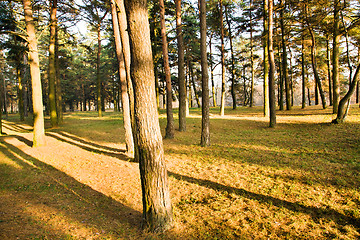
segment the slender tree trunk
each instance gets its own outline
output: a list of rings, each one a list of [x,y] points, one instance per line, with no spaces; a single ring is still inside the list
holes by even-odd
[[[252,0],[250,0],[250,10],[249,14],[250,19],[249,24],[250,22],[250,56],[251,74],[251,83],[250,100],[250,107],[253,107],[254,105],[254,77],[255,73],[254,70],[254,61],[253,44],[253,37],[252,20]]]
[[[301,60],[301,66],[302,72],[301,70],[302,78],[302,108],[303,110],[306,106],[306,83],[305,62],[305,54],[304,41],[304,37],[302,36]]]
[[[97,88],[97,105],[98,117],[102,117],[103,113],[102,115],[102,80],[100,74],[100,65],[101,47],[101,32],[100,23],[98,23],[97,30],[97,38],[98,46],[97,53],[96,70]]]
[[[209,102],[208,71],[207,53],[206,38],[206,33],[207,29],[206,24],[206,0],[199,0],[200,18],[200,40],[201,62],[202,84],[202,122],[201,141],[200,145],[204,147],[210,145],[210,128],[209,107]]]
[[[315,87],[314,85],[315,89],[314,87],[315,97],[315,105],[319,105],[319,90],[317,89],[319,89],[317,81],[315,81]]]
[[[55,65],[57,66],[56,69],[56,103],[57,115],[58,119],[57,120],[58,124],[61,124],[63,121],[63,106],[62,93],[61,82],[59,64],[59,53],[58,34],[58,28],[56,28],[55,43]]]
[[[56,33],[57,23],[57,18],[56,14],[57,10],[57,0],[50,0],[50,32],[49,55],[49,96],[50,114],[50,118],[51,126],[53,127],[57,127],[58,125],[58,121],[56,105],[56,87],[55,89],[56,81],[56,75],[55,52]]]
[[[312,41],[311,50],[311,58],[314,75],[316,81],[320,95],[323,109],[327,108],[326,107],[326,101],[325,96],[322,89],[322,86],[320,78],[318,74],[317,67],[316,59],[315,42],[315,38],[314,33],[312,28],[309,28],[309,30],[311,37]]]
[[[339,32],[340,24],[340,0],[334,0],[334,15],[333,36],[333,45],[332,66],[332,71],[333,93],[333,113],[336,114],[338,110],[339,101],[340,97],[339,73],[339,54],[340,56],[339,50],[340,40],[341,36]]]
[[[282,55],[282,73],[285,85],[286,106],[286,110],[291,110],[291,104],[290,87],[290,83],[288,73],[288,61],[286,45],[285,34],[284,14],[285,6],[285,2],[286,1],[282,0],[280,2],[281,7],[280,12],[280,23],[281,27]]]
[[[168,50],[168,46],[166,33],[165,18],[165,11],[164,0],[159,0],[160,14],[161,33],[162,41],[162,49],[164,65],[166,84],[166,97],[167,101],[166,102],[167,122],[165,138],[171,139],[174,138],[174,123],[172,105],[172,94],[171,75],[169,61]]]
[[[263,110],[264,114],[264,117],[269,117],[269,67],[268,46],[268,40],[267,42],[268,34],[268,0],[263,0],[263,18],[264,16],[263,25],[263,37],[262,42],[263,40],[263,48],[264,68],[264,84],[263,88],[264,96],[263,95],[264,101],[264,106]]]
[[[222,78],[221,99],[220,114],[222,116],[224,116],[225,102],[225,73],[226,69],[225,68],[225,57],[224,38],[224,33],[223,14],[223,0],[219,0],[219,5],[220,23],[220,27],[221,45],[221,64],[222,70],[221,74]]]
[[[307,88],[308,92],[308,101],[310,107],[311,105],[311,97],[310,88],[309,87]]]
[[[134,158],[134,145],[133,134],[131,124],[130,105],[129,101],[129,97],[127,89],[126,78],[126,72],[125,67],[122,47],[118,20],[117,15],[116,5],[114,0],[111,0],[111,8],[113,28],[115,41],[116,53],[118,64],[119,79],[120,79],[121,98],[123,114],[123,118],[125,135],[125,139],[127,154],[130,158]]]
[[[150,33],[146,0],[125,0],[129,34],[131,46],[131,77],[133,81],[135,120],[137,128],[135,134],[137,141],[135,140],[138,153],[142,191],[143,209],[143,226],[154,232],[162,232],[172,227],[173,223],[172,209],[168,184],[167,170],[165,164],[165,159],[156,103],[154,70],[151,47]]]
[[[23,80],[20,67],[20,64],[18,64],[16,71],[17,71],[18,87],[18,103],[19,109],[20,121],[24,121],[24,97],[23,84]]]
[[[35,34],[35,29],[34,22],[32,14],[31,1],[29,0],[23,0],[23,2],[25,17],[26,29],[28,37],[29,59],[30,69],[32,84],[32,95],[34,118],[34,128],[33,147],[45,145],[45,136],[44,121],[43,108],[42,91],[40,73],[39,60],[37,44],[37,40]]]
[[[212,91],[213,103],[213,107],[216,107],[217,106],[216,101],[215,85],[214,78],[214,70],[212,58],[212,35],[211,33],[209,46],[210,54],[209,52],[210,60],[210,71],[211,77],[210,75],[212,86]]]
[[[228,13],[228,9],[226,4],[225,7],[225,16],[228,27],[228,31],[230,44],[231,58],[231,92],[233,103],[233,110],[235,110],[237,106],[235,86],[235,57],[233,47],[233,39],[231,25],[231,21],[229,20]],[[252,41],[251,43],[251,47],[252,61],[253,61],[253,51]],[[251,34],[251,42],[252,40],[252,28],[250,32]]]
[[[329,105],[332,106],[333,104],[332,84],[331,67],[331,58],[330,45],[330,41],[328,36],[326,41],[327,49],[327,60],[326,58],[327,64],[328,76],[329,94]]]
[[[279,99],[279,108],[281,111],[284,110],[284,78],[283,73],[282,54],[280,52],[280,46],[278,46],[278,50],[279,68],[279,93],[278,91]]]
[[[268,22],[268,37],[269,65],[269,96],[270,118],[270,122],[269,126],[271,127],[275,127],[276,123],[276,114],[275,93],[275,64],[273,48],[273,0],[268,0]]]
[[[190,69],[191,81],[193,88],[196,101],[198,108],[200,108],[201,107],[198,93],[196,87],[195,81],[195,77],[194,75],[192,63],[190,63],[189,67]]]
[[[182,30],[181,9],[181,0],[175,0],[176,10],[176,29],[177,33],[178,51],[178,73],[179,95],[179,131],[183,131],[182,132],[186,131],[186,88],[184,64],[184,47]]]

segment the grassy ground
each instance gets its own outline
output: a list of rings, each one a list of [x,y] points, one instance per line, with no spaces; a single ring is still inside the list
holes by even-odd
[[[47,147],[31,149],[31,129],[29,125],[18,121],[18,116],[10,116],[4,123],[5,136],[0,136],[0,239],[244,239],[356,239],[360,237],[360,146],[360,110],[357,106],[351,109],[347,122],[341,125],[329,124],[334,117],[330,109],[322,110],[316,107],[310,107],[305,110],[297,108],[291,111],[278,112],[276,129],[268,129],[268,119],[262,117],[261,108],[240,108],[236,110],[227,109],[225,118],[218,116],[218,109],[211,109],[211,146],[207,148],[200,147],[201,111],[193,108],[187,122],[187,132],[176,132],[175,138],[164,142],[175,221],[175,228],[167,233],[156,235],[140,231],[142,207],[138,166],[123,155],[124,141],[121,115],[117,113],[106,113],[104,118],[97,118],[94,112],[65,114],[65,123],[57,129],[47,129]],[[160,119],[163,135],[166,122],[164,111],[161,111]]]

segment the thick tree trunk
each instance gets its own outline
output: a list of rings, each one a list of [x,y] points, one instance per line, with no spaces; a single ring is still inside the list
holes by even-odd
[[[201,62],[202,84],[202,122],[201,141],[200,145],[204,147],[210,145],[210,128],[209,107],[209,94],[208,79],[209,81],[208,74],[207,49],[206,42],[206,33],[207,29],[206,24],[206,0],[199,0],[200,18],[200,40]],[[222,12],[222,6],[221,9]]]
[[[315,79],[317,84],[321,99],[323,109],[327,108],[326,107],[326,101],[324,93],[323,93],[321,81],[317,70],[316,56],[315,45],[315,38],[314,33],[312,28],[309,28],[309,30],[311,37],[312,41],[311,50],[311,56],[312,66],[314,74]]]
[[[167,170],[165,165],[165,161],[162,138],[159,123],[156,102],[154,70],[151,47],[150,33],[146,0],[125,0],[128,23],[128,27],[131,46],[131,77],[133,81],[134,96],[135,102],[135,118],[137,129],[135,135],[138,152],[142,190],[143,202],[143,226],[154,232],[162,232],[172,227],[173,223],[172,208],[168,187]]]
[[[263,99],[264,97],[264,106],[263,110],[264,114],[264,117],[269,117],[269,67],[268,46],[268,39],[267,41],[268,35],[268,0],[263,0],[263,18],[264,16],[263,25],[263,40],[262,38],[263,44],[263,48],[264,68],[264,86],[263,90],[264,94]]]
[[[55,52],[56,33],[57,23],[57,18],[56,14],[57,10],[57,0],[51,0],[50,3],[51,7],[50,8],[50,28],[49,57],[49,96],[50,114],[50,118],[51,126],[53,127],[57,127],[58,125],[58,121],[56,105],[56,88],[55,90],[56,82],[56,75]]]
[[[341,36],[339,32],[340,24],[340,0],[334,0],[334,15],[333,36],[333,44],[332,65],[332,71],[333,93],[333,113],[336,114],[338,110],[339,101],[340,97],[339,73],[339,54],[340,56],[339,50],[340,40]]]
[[[221,73],[222,79],[221,86],[221,98],[220,115],[223,116],[224,116],[225,103],[225,71],[226,73],[225,64],[225,57],[224,38],[224,33],[223,14],[223,0],[219,0],[219,5],[220,23],[220,27],[221,47],[221,65],[222,69]]]
[[[186,131],[186,88],[184,64],[184,47],[182,31],[181,9],[181,0],[175,0],[176,10],[176,30],[177,34],[178,50],[178,73],[179,95],[179,131]]]
[[[123,118],[125,135],[125,139],[127,154],[130,158],[134,158],[134,143],[132,130],[131,125],[130,105],[129,100],[126,81],[126,73],[123,54],[122,48],[121,41],[119,26],[117,15],[116,5],[114,0],[111,0],[111,8],[113,28],[115,41],[116,53],[118,64],[119,79],[120,79],[121,98],[123,114]]]
[[[275,64],[273,48],[273,0],[268,0],[268,21],[269,19],[268,26],[268,37],[269,65],[269,96],[270,118],[270,122],[269,126],[271,127],[275,127],[276,123],[276,114],[275,93]]]
[[[166,33],[165,18],[165,11],[164,0],[159,0],[160,14],[161,35],[162,41],[162,49],[164,66],[166,83],[166,104],[167,122],[165,138],[171,139],[174,138],[174,123],[172,105],[172,92],[171,75],[169,62],[168,49],[167,37]]]
[[[32,14],[31,1],[29,0],[23,0],[23,2],[25,17],[26,29],[28,37],[29,59],[31,79],[32,83],[32,98],[33,104],[34,124],[34,128],[33,147],[45,145],[45,136],[44,121],[43,108],[42,91],[40,73],[39,60],[37,44],[37,40],[35,34],[35,29],[34,22]]]

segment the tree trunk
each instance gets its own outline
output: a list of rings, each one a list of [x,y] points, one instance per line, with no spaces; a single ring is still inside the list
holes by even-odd
[[[37,40],[35,34],[35,29],[34,22],[32,14],[31,1],[29,0],[23,0],[24,11],[25,15],[26,30],[28,37],[29,58],[30,70],[32,85],[32,95],[34,118],[34,128],[33,147],[45,145],[45,136],[44,121],[43,108],[42,91],[40,73],[39,60],[37,44]]]
[[[58,124],[61,124],[63,121],[63,107],[62,92],[59,67],[59,53],[58,34],[58,28],[56,28],[55,43],[55,65],[57,66],[56,69],[56,102],[57,108],[56,106],[58,121],[57,119]]]
[[[286,99],[285,97],[286,103],[286,110],[291,110],[291,108],[290,83],[288,73],[288,62],[286,45],[285,34],[284,14],[285,6],[285,2],[286,1],[282,0],[280,2],[281,7],[280,12],[280,23],[281,27],[282,55],[282,74],[285,85],[285,93]]]
[[[311,97],[310,88],[309,87],[307,88],[308,92],[308,101],[310,107],[311,105]]]
[[[228,31],[230,44],[231,58],[231,92],[233,103],[233,110],[235,110],[237,106],[236,102],[235,81],[235,57],[233,47],[233,39],[231,27],[231,21],[229,20],[228,13],[227,5],[225,5],[225,16],[228,27]],[[251,46],[252,62],[252,68],[253,66],[253,53],[252,42],[251,42]],[[252,41],[252,29],[251,31],[251,41]]]
[[[165,138],[171,139],[174,138],[174,123],[172,105],[172,94],[171,75],[169,61],[168,50],[168,46],[166,33],[165,18],[165,11],[164,0],[159,0],[160,14],[161,35],[162,39],[162,49],[164,66],[166,83],[166,100],[167,98],[166,104],[167,122]]]
[[[209,98],[208,75],[208,66],[207,57],[206,34],[207,29],[206,24],[206,0],[199,0],[200,18],[200,40],[201,62],[202,84],[202,122],[201,141],[200,145],[204,147],[210,145],[210,129],[209,108]],[[222,0],[219,1],[222,2]]]
[[[334,0],[334,15],[333,36],[333,47],[332,64],[333,68],[332,69],[333,93],[333,113],[336,114],[338,110],[339,101],[340,97],[339,73],[339,54],[340,56],[339,50],[340,40],[341,36],[339,32],[340,24],[340,0]]]
[[[269,117],[269,67],[268,46],[268,40],[267,42],[268,34],[268,0],[263,0],[263,18],[264,16],[263,25],[263,40],[262,38],[263,43],[264,73],[264,85],[263,90],[264,94],[263,99],[264,97],[264,106],[263,110],[264,114],[264,117]]]
[[[57,18],[56,14],[57,10],[57,0],[50,0],[50,28],[49,57],[49,96],[50,114],[50,118],[51,126],[53,127],[57,127],[58,125],[58,121],[56,105],[56,91],[55,87],[56,83],[56,75],[55,52],[56,33],[57,23]]]
[[[133,134],[131,126],[131,122],[130,107],[129,98],[127,89],[126,78],[126,72],[125,67],[122,47],[118,20],[117,15],[116,5],[114,0],[111,0],[111,8],[113,28],[115,41],[116,53],[117,58],[118,62],[118,69],[120,82],[121,96],[122,107],[123,113],[123,117],[125,136],[126,150],[127,154],[130,158],[134,158],[134,145]]]
[[[301,54],[301,66],[302,84],[302,108],[303,110],[306,106],[306,81],[305,64],[305,54],[304,41],[304,37],[302,36]]]
[[[210,69],[212,88],[213,105],[213,107],[216,107],[217,106],[216,101],[215,85],[214,78],[214,70],[212,58],[212,34],[211,34],[209,46],[210,54],[209,52],[210,62]]]
[[[317,89],[319,89],[317,81],[315,79],[315,87],[314,85],[315,89],[314,87],[315,97],[315,104],[316,106],[319,105],[319,90]]]
[[[167,168],[166,170],[162,138],[160,130],[156,101],[154,71],[151,46],[147,7],[147,1],[143,0],[125,0],[129,34],[131,46],[131,77],[133,81],[135,119],[137,130],[135,134],[137,141],[135,140],[138,153],[142,190],[143,210],[143,226],[154,232],[162,232],[172,227],[173,223],[172,209],[168,185]]]
[[[225,70],[226,72],[225,65],[225,57],[224,38],[224,33],[223,14],[223,1],[221,0],[219,0],[219,5],[220,23],[220,27],[221,45],[221,61],[222,73],[221,71],[222,80],[221,85],[222,83],[221,94],[221,98],[220,115],[223,116],[224,116],[225,101]]]
[[[97,30],[97,37],[98,47],[97,52],[96,71],[97,89],[97,105],[98,117],[102,117],[103,113],[102,115],[102,80],[100,74],[100,65],[101,47],[101,32],[100,23],[98,23]]]
[[[332,84],[331,67],[331,58],[330,45],[330,41],[328,36],[326,41],[327,49],[327,58],[326,60],[327,64],[328,76],[329,94],[329,105],[332,106],[333,104]]]
[[[318,88],[320,95],[323,109],[327,108],[326,107],[326,101],[324,93],[323,93],[321,81],[317,70],[316,56],[315,45],[315,38],[314,33],[312,28],[309,28],[309,30],[311,37],[312,41],[311,50],[311,58],[314,75]]]
[[[250,10],[249,14],[250,19],[249,24],[250,22],[250,56],[251,74],[251,83],[250,100],[250,107],[253,107],[254,105],[254,74],[255,76],[254,67],[254,61],[253,44],[253,37],[252,20],[252,0],[250,0]]]
[[[192,63],[191,62],[189,66],[190,72],[191,82],[193,87],[195,98],[197,105],[198,109],[199,108],[201,107],[198,93],[196,87],[195,81],[195,77],[194,75]]]
[[[181,0],[175,0],[176,10],[176,29],[177,33],[178,51],[178,73],[179,95],[179,131],[183,131],[182,132],[186,131],[186,84],[185,80],[184,63],[184,47],[182,30],[181,9]]]
[[[283,71],[282,56],[280,52],[280,46],[278,46],[278,51],[279,67],[278,65],[279,71],[279,87],[278,96],[279,94],[278,100],[279,108],[281,111],[284,110],[284,80]]]
[[[3,133],[2,128],[2,121],[3,105],[3,90],[4,89],[0,88],[0,135],[4,134]],[[0,65],[1,66],[0,69],[0,73],[1,77],[0,78],[2,80],[1,78],[4,78],[4,76],[2,72],[2,66]]]
[[[355,74],[351,83],[348,91],[342,99],[340,100],[337,113],[337,118],[332,121],[334,123],[341,123],[345,121],[346,113],[346,108],[345,106],[346,104],[350,99],[356,88],[357,83],[359,82],[360,76],[360,62],[359,65],[357,67]]]
[[[16,69],[18,82],[18,103],[19,109],[20,121],[24,121],[24,97],[23,84],[23,80],[20,67],[20,65],[19,63]]]
[[[268,36],[269,66],[269,96],[270,118],[270,122],[269,126],[271,127],[275,127],[276,123],[276,114],[275,93],[275,64],[273,48],[273,0],[268,0],[268,31]]]

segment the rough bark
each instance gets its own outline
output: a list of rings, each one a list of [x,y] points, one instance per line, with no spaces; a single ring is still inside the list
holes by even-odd
[[[165,18],[165,9],[164,0],[159,0],[160,14],[161,35],[162,41],[162,48],[164,67],[165,74],[166,88],[166,104],[167,122],[165,138],[171,139],[174,138],[174,123],[172,105],[172,92],[171,75],[169,62],[168,49],[167,37],[166,33]]]
[[[178,73],[179,95],[179,131],[186,131],[186,84],[185,80],[184,61],[184,47],[182,30],[181,9],[181,0],[175,0],[176,10],[176,30],[177,34],[178,56]]]
[[[28,42],[29,54],[28,58],[30,66],[30,71],[32,86],[32,99],[33,103],[34,125],[34,130],[33,143],[33,147],[41,146],[45,144],[45,138],[44,119],[43,108],[42,91],[40,74],[39,59],[38,53],[37,40],[35,34],[35,29],[31,4],[31,0],[23,0],[24,11],[25,15],[26,30],[28,37]]]
[[[154,71],[151,47],[150,33],[146,0],[125,0],[128,23],[129,36],[131,45],[131,77],[133,81],[135,119],[137,130],[135,134],[137,140],[136,145],[138,152],[142,190],[143,208],[143,226],[154,232],[162,232],[172,227],[173,223],[172,209],[168,187],[168,180],[165,162],[162,138],[160,130],[156,101]]]
[[[273,48],[273,0],[269,0],[268,3],[268,37],[269,65],[269,99],[270,117],[270,121],[269,126],[271,127],[275,127],[276,123],[276,114],[275,93],[275,64]]]
[[[115,2],[114,0],[111,0],[111,10],[113,27],[115,43],[117,60],[118,60],[118,69],[120,82],[122,110],[123,112],[123,117],[125,136],[126,150],[127,154],[130,158],[134,158],[134,146],[133,135],[131,125],[130,105],[129,100],[126,81],[126,73],[123,54],[119,27]]]
[[[264,16],[263,25],[263,40],[262,38],[263,44],[263,48],[264,68],[264,84],[263,90],[264,94],[263,99],[264,97],[264,105],[263,107],[264,117],[269,117],[269,67],[268,46],[268,40],[267,42],[268,34],[268,0],[263,0],[263,18]]]
[[[224,37],[224,33],[223,14],[223,1],[221,0],[219,0],[219,5],[220,23],[220,27],[221,47],[221,80],[222,78],[221,85],[221,98],[220,115],[223,116],[224,116],[225,103],[225,71],[226,73],[225,64],[225,56]]]
[[[56,33],[57,23],[57,0],[51,0],[50,3],[50,30],[49,53],[49,96],[50,114],[50,118],[51,126],[53,127],[57,127],[58,125],[58,121],[56,105],[56,91],[55,87],[56,83],[56,75],[55,52]]]
[[[209,107],[209,92],[208,79],[209,81],[208,72],[207,52],[206,39],[206,33],[207,29],[206,24],[206,0],[199,0],[200,18],[200,40],[201,62],[202,84],[202,123],[201,140],[200,144],[204,147],[210,145],[210,128]]]

